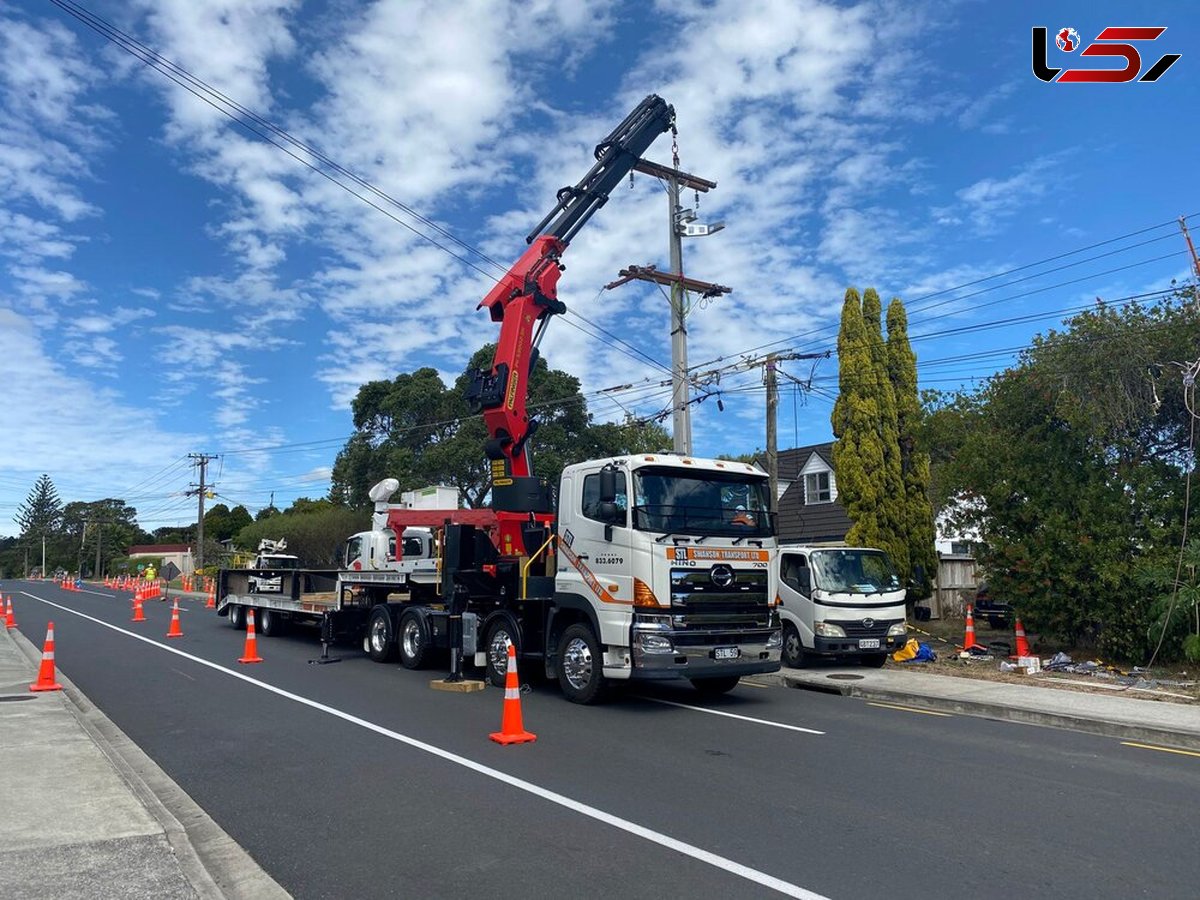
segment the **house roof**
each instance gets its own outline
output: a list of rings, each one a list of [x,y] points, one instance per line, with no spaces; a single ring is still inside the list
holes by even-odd
[[[832,470],[832,452],[833,442],[826,442],[777,452],[777,469],[779,479],[787,482],[795,481],[814,453]],[[753,460],[762,468],[766,469],[766,459],[765,454],[761,454]]]
[[[784,543],[825,543],[842,541],[852,524],[843,506],[837,501],[806,505],[804,481],[798,476],[816,455],[832,472],[832,441],[782,451],[777,454],[779,480],[789,484],[779,501],[778,529],[780,541]]]
[[[162,555],[178,553],[188,553],[191,549],[190,545],[186,544],[164,544],[160,545],[136,545],[129,548],[127,556],[150,555]]]

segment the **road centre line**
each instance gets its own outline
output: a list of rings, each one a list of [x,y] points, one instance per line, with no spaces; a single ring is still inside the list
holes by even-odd
[[[1121,744],[1125,746],[1143,749],[1153,750],[1170,753],[1195,757],[1200,757],[1200,752],[1161,746],[1145,744],[1136,742],[1122,741]]]
[[[910,712],[939,717],[953,717],[953,714],[930,710],[892,704],[868,701],[868,705],[877,707]]]
[[[824,735],[826,732],[742,715],[720,710],[711,709],[643,695],[636,695],[640,699],[656,703],[739,720],[813,735]]]
[[[606,812],[597,808],[443,749],[378,725],[348,713],[293,693],[233,670],[25,591],[19,591],[25,596],[234,678],[264,690],[429,754],[665,848],[788,896],[808,900],[828,900],[824,896],[750,867]]]

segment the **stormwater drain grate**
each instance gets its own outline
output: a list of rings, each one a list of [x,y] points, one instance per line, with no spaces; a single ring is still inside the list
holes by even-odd
[[[0,702],[19,701],[36,699],[33,695],[29,694],[24,695],[0,695]]]
[[[827,678],[835,680],[863,680],[864,676],[850,673],[833,673],[826,676]]]

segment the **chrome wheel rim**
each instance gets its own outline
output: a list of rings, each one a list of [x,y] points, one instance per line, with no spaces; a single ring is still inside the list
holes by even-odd
[[[404,624],[402,635],[402,641],[405,654],[410,658],[414,657],[417,653],[421,645],[420,636],[420,629],[417,622],[411,620]]]
[[[511,640],[510,636],[506,629],[500,628],[493,632],[488,648],[488,658],[494,672],[503,675],[507,673],[508,644]]]
[[[581,638],[576,637],[569,642],[563,651],[563,673],[569,684],[576,690],[582,690],[589,684],[593,676],[593,660],[591,650],[587,642]]]
[[[376,618],[372,623],[370,630],[369,637],[371,648],[375,653],[382,653],[385,649],[387,645],[387,623],[380,618]]]

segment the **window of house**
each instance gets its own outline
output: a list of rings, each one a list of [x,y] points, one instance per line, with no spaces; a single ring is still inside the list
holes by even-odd
[[[968,556],[973,554],[973,546],[971,542],[967,541],[951,541],[951,555],[957,555]]]
[[[805,504],[827,503],[832,501],[829,471],[810,473],[805,476]]]

